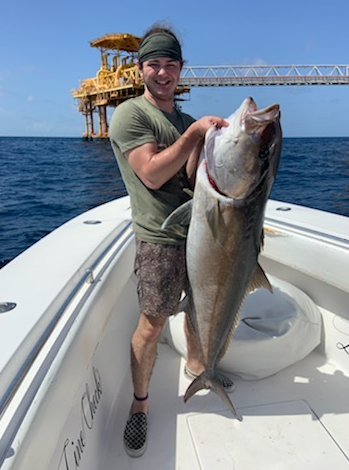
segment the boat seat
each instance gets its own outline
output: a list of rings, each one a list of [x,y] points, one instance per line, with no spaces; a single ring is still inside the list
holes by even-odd
[[[289,283],[272,276],[267,275],[273,287],[273,294],[263,288],[255,290],[247,298],[242,309],[240,320],[226,353],[219,364],[219,369],[241,378],[253,380],[270,376],[291,365],[301,360],[320,344],[322,325],[320,310],[308,295]],[[184,330],[184,311],[169,319],[165,326],[162,340],[166,342],[183,357],[186,358],[187,351]]]

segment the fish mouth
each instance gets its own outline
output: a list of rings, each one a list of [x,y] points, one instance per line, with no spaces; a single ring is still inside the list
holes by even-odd
[[[260,137],[266,127],[270,124],[279,120],[280,118],[280,108],[279,104],[273,104],[267,107],[259,109],[252,97],[246,97],[238,110],[235,112],[238,124],[241,130],[255,138]],[[223,135],[226,132],[230,132],[229,127],[218,128],[214,126],[208,131],[208,137]]]
[[[280,108],[278,104],[274,104],[264,108],[258,109],[256,104],[253,99],[254,98],[248,97],[245,101],[242,106],[240,121],[240,125],[248,134],[253,135],[261,135],[266,127],[270,124],[280,119]]]

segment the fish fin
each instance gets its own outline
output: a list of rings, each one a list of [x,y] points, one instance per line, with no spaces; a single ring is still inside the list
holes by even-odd
[[[184,397],[184,401],[185,403],[194,395],[199,391],[207,388],[204,381],[203,377],[205,373],[202,373],[202,374],[195,378],[189,386],[186,391]]]
[[[178,224],[185,226],[189,226],[191,218],[193,201],[190,200],[180,206],[176,209],[166,218],[161,227],[161,229],[165,229],[172,225]]]
[[[251,282],[248,289],[248,292],[251,292],[258,288],[262,287],[266,288],[269,292],[273,293],[273,289],[264,271],[258,262]]]
[[[209,227],[215,239],[217,238],[219,231],[219,205],[217,204],[213,204],[215,205],[206,211],[206,216]]]
[[[218,378],[214,376],[210,379],[205,371],[203,373],[193,380],[193,381],[189,386],[184,396],[184,402],[186,402],[195,394],[199,391],[203,389],[209,389],[216,393],[220,397],[227,407],[232,413],[237,420],[242,421],[242,416],[238,415],[230,399],[223,386],[220,382]]]
[[[223,219],[219,201],[218,199],[215,204],[211,208],[206,211],[206,216],[210,230],[211,230],[214,239],[221,247],[226,239],[227,233],[227,229]]]
[[[215,379],[211,382],[213,382],[213,387],[210,389],[213,391],[218,395],[232,413],[234,417],[235,418],[240,421],[242,421],[242,416],[237,413],[230,398],[229,397],[223,386],[219,381],[218,379]]]

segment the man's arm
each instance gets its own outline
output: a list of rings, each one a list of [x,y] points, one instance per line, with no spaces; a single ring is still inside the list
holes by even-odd
[[[186,167],[186,171],[189,184],[189,189],[194,190],[196,175],[198,164],[199,159],[204,142],[205,141],[201,140],[194,146],[191,152],[187,161]]]
[[[206,116],[194,122],[188,128],[171,146],[159,152],[157,146],[156,142],[148,143],[127,151],[125,155],[130,165],[142,182],[150,189],[158,189],[178,172],[183,165],[187,162],[187,172],[190,183],[194,182],[197,163],[204,138],[207,131],[212,125],[216,125],[218,128],[228,126],[228,124],[224,119],[213,116]]]

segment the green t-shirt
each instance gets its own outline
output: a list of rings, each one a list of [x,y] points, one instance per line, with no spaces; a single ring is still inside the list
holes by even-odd
[[[148,101],[145,96],[127,100],[116,108],[111,119],[109,130],[109,136],[127,192],[130,196],[134,231],[138,238],[144,241],[153,243],[182,244],[186,241],[187,228],[178,225],[172,226],[165,230],[161,230],[162,223],[171,212],[191,198],[185,190],[189,187],[186,172],[184,167],[158,190],[152,190],[146,187],[134,172],[123,154],[127,151],[147,143],[156,141],[159,151],[171,146],[180,136],[195,120],[190,116],[176,109],[170,114],[164,112]]]

